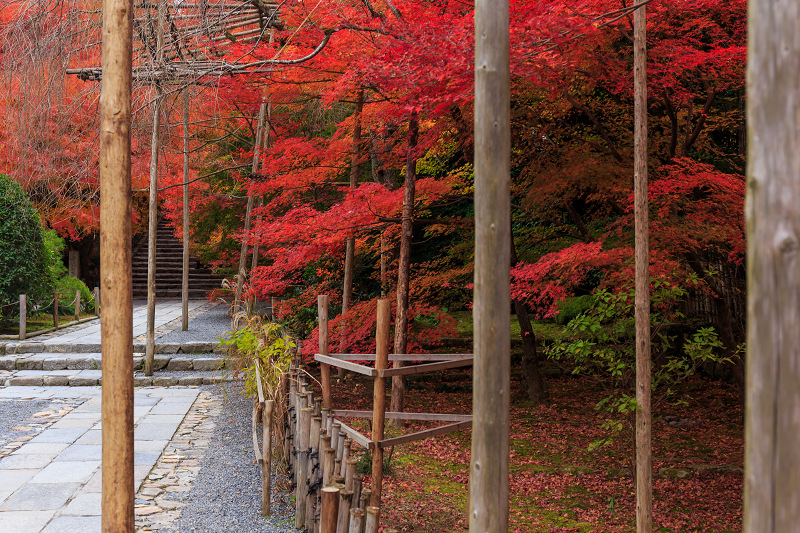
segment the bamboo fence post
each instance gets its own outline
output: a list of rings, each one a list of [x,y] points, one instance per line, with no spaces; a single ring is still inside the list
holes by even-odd
[[[76,290],[75,301],[75,321],[78,321],[80,318],[80,310],[81,298],[81,294],[80,290]]]
[[[189,293],[188,287],[189,275],[189,165],[189,90],[187,86],[183,91],[183,183],[183,245],[182,268],[182,331],[187,331],[189,327],[188,307]]]
[[[354,485],[355,473],[357,465],[357,459],[349,458],[346,460],[345,473],[345,489],[355,491],[356,493]]]
[[[360,506],[361,496],[363,485],[363,474],[355,473],[352,480],[352,489],[354,493],[354,505]],[[353,461],[358,462],[354,458]]]
[[[508,0],[477,0],[475,4],[475,102],[474,121],[475,143],[475,234],[474,345],[473,432],[471,457],[469,526],[471,532],[496,532],[508,530],[508,482],[510,354],[510,224],[510,84],[509,61],[509,13]]]
[[[108,295],[109,312],[102,315],[101,322],[102,382],[102,506],[101,527],[104,532],[130,532],[134,530],[133,361],[133,317],[131,271],[131,148],[130,138],[132,41],[133,11],[128,0],[102,0],[102,71],[100,109],[101,119],[99,165],[100,191],[100,274],[103,293]]]
[[[315,397],[314,400],[314,416],[319,417],[321,417],[322,413],[321,404],[322,406],[322,401],[320,397]]]
[[[262,512],[263,516],[269,516],[271,513],[271,476],[272,454],[272,422],[274,406],[274,400],[266,400],[265,405],[265,410],[262,416],[262,455],[263,459],[262,472]]]
[[[322,489],[321,514],[321,533],[336,533],[337,520],[338,516],[339,492],[340,489],[335,487],[326,487]]]
[[[372,490],[368,488],[362,488],[361,497],[359,503],[359,507],[366,512],[368,506],[371,499]]]
[[[55,292],[53,299],[53,327],[58,330],[59,322],[59,297],[58,292]]]
[[[312,414],[310,430],[309,483],[308,500],[306,504],[306,524],[312,526],[308,528],[312,532],[312,527],[316,529],[316,522],[318,491],[321,479],[320,472],[320,456],[319,452],[320,438],[321,418],[315,415],[312,409]]]
[[[20,312],[19,313],[19,340],[26,340],[27,326],[27,296],[24,294],[20,294],[19,299]]]
[[[331,446],[335,449],[336,453],[335,457],[338,459],[340,458],[340,440],[342,440],[341,429],[341,424],[338,422],[333,422],[331,426],[331,435],[332,439]]]
[[[800,76],[800,44],[797,38],[797,22],[800,18],[799,3],[770,1],[748,3],[747,139],[748,143],[746,220],[747,224],[747,325],[745,439],[745,476],[743,532],[748,533],[795,531],[800,520],[800,448],[797,437],[800,433],[800,330],[796,324],[800,311],[800,272],[798,268],[798,249],[800,241],[800,218],[796,207],[800,202],[800,184],[797,170],[800,166],[800,132],[797,121],[800,111],[797,80]]]
[[[351,439],[345,437],[344,442],[342,447],[341,462],[341,468],[339,474],[346,479],[347,475],[346,471],[350,453]]]
[[[365,533],[378,533],[380,508],[376,506],[369,506],[366,508]],[[495,533],[495,530],[489,530],[490,533]]]
[[[99,317],[101,312],[100,305],[100,291],[99,287],[95,287],[93,290],[94,304],[95,311],[95,315]]]
[[[335,450],[331,447],[328,447],[324,449],[323,477],[323,485],[327,486],[333,483],[334,479],[333,478],[334,460]]]
[[[248,187],[248,198],[245,216],[243,234],[243,240],[240,253],[240,257],[233,310],[235,314],[241,311],[241,299],[243,286],[246,275],[246,265],[248,245],[247,240],[250,235],[251,220],[254,201],[254,198]],[[251,171],[254,176],[258,170],[261,145],[261,141],[264,125],[266,106],[266,102],[263,97],[259,110],[258,121]]]
[[[648,533],[652,531],[652,441],[651,398],[651,360],[649,254],[648,185],[647,166],[647,90],[646,67],[646,8],[642,0],[635,0],[633,5],[638,6],[633,15],[634,67],[634,178],[635,244],[635,293],[636,367],[636,474],[636,521],[638,533]]]
[[[319,339],[319,353],[325,355],[329,355],[328,320],[328,311],[329,299],[328,295],[318,295]],[[323,399],[323,407],[330,409],[332,407],[331,396],[330,369],[330,365],[323,363],[321,365],[321,380]]]
[[[295,426],[294,419],[295,415],[296,393],[296,387],[297,383],[295,377],[296,375],[294,370],[290,370],[289,391],[287,398],[287,411],[285,425],[286,429],[285,432],[284,455],[290,473],[293,473],[293,459],[292,461],[294,446],[294,430]]]
[[[349,529],[350,512],[353,494],[353,492],[346,489],[340,490],[340,498],[337,522],[337,533],[348,533]]]
[[[313,409],[306,407],[300,408],[300,420],[298,438],[298,471],[296,493],[296,514],[295,525],[296,529],[303,529],[305,525],[305,518],[306,498],[308,486],[307,482],[310,429],[311,416]]]
[[[155,345],[156,267],[158,206],[158,159],[160,144],[160,139],[159,135],[163,94],[160,84],[155,84],[156,94],[153,104],[153,119],[151,143],[148,220],[148,262],[147,295],[146,348],[144,367],[145,375],[152,376]],[[164,29],[166,14],[166,0],[159,0],[158,5],[158,18],[156,32],[157,62],[163,65],[164,55]]]
[[[357,507],[350,510],[350,525],[348,533],[362,533],[364,525],[364,511]]]

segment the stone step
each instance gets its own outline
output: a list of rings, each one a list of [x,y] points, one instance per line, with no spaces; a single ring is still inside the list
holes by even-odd
[[[102,358],[100,353],[40,353],[38,354],[22,354],[6,356],[0,356],[0,371],[9,372],[33,370],[38,371],[61,371],[100,370],[102,366]],[[186,355],[154,354],[153,371],[215,371],[225,368],[227,359],[219,356],[209,356],[197,354]],[[143,369],[144,356],[136,353],[133,357],[133,365],[135,370]]]
[[[58,343],[27,341],[5,343],[5,355],[21,354],[86,353],[92,353],[99,354],[101,350],[100,343]],[[221,348],[219,342],[188,341],[181,343],[155,343],[155,353],[162,354],[191,354],[218,353]],[[134,342],[132,352],[141,354],[145,352],[145,344],[140,342]]]
[[[29,386],[33,387],[54,386],[72,386],[76,387],[97,386],[102,384],[101,370],[57,370],[47,371],[25,370],[0,373],[0,387],[15,386]],[[155,386],[169,387],[174,386],[190,386],[211,385],[223,382],[231,382],[237,379],[233,374],[217,371],[164,372],[159,375],[147,376],[137,370],[133,377],[133,383],[135,387]]]

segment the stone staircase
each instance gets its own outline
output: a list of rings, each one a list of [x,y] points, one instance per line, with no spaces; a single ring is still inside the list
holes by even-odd
[[[156,298],[181,298],[183,244],[174,236],[174,231],[161,219],[158,224],[157,229],[156,264]],[[200,266],[196,259],[190,257],[189,266],[189,299],[200,299],[205,298],[208,292],[213,289],[221,286],[222,277],[214,274],[210,269]],[[133,295],[134,299],[143,299],[147,297],[147,275],[148,243],[145,235],[144,242],[135,250],[132,261]]]

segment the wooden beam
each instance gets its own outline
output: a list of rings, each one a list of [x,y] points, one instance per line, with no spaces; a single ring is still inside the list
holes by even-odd
[[[131,128],[132,9],[130,0],[102,0],[102,55],[103,69],[108,75],[102,80],[100,103],[101,116],[99,166],[100,194],[100,280],[105,305],[101,318],[102,386],[101,399],[102,421],[102,531],[129,532],[134,530],[134,507],[133,378],[133,318],[131,262]]]
[[[328,367],[332,366],[345,369],[357,373],[368,376],[373,377],[377,375],[377,370],[373,368],[344,361],[342,361],[333,357],[316,354],[315,356],[315,360],[328,366]]]
[[[433,372],[440,370],[469,366],[473,365],[473,359],[458,360],[432,363],[394,368],[379,371],[379,376],[382,377],[402,376]]]
[[[340,431],[346,433],[353,441],[357,443],[361,446],[365,448],[369,448],[371,444],[370,439],[363,435],[359,432],[340,421],[339,419],[334,420],[341,425]],[[371,419],[371,412],[370,417]]]
[[[474,192],[475,214],[474,334],[473,409],[474,422],[471,455],[469,507],[469,531],[475,533],[508,531],[509,487],[508,469],[509,451],[510,333],[510,105],[509,28],[509,0],[475,0],[475,48],[474,159],[475,181]]]
[[[473,358],[473,354],[432,354],[388,354],[388,361],[445,361],[452,360],[469,359]],[[335,353],[329,355],[338,359],[348,361],[375,361],[377,355],[373,354],[355,354]]]
[[[439,413],[422,413],[400,412],[385,412],[385,418],[392,419],[426,421],[445,421],[460,422],[472,420],[472,415]],[[358,410],[340,410],[336,409],[332,411],[332,416],[347,418],[366,418],[371,419],[373,414],[372,411]]]
[[[432,437],[466,429],[472,426],[472,421],[462,421],[409,434],[393,438],[380,440],[376,443],[379,448],[388,448],[394,446],[426,439]]]

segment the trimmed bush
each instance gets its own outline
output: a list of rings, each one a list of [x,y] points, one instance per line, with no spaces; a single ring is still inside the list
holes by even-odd
[[[558,313],[555,318],[557,324],[565,325],[575,318],[585,313],[591,309],[594,302],[594,297],[592,294],[575,297],[566,298],[557,304]]]
[[[0,174],[0,305],[4,306],[18,302],[20,294],[27,294],[30,300],[44,298],[49,289],[48,256],[45,246],[43,229],[38,214],[27,195],[18,183],[4,175]],[[6,308],[0,312],[0,316],[16,315],[18,310]]]

